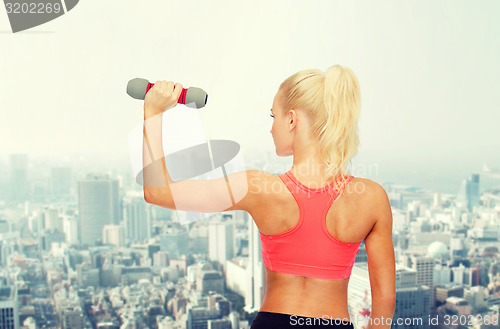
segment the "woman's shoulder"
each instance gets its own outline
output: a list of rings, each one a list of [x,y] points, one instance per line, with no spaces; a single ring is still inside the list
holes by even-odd
[[[383,189],[383,187],[378,183],[377,182],[370,179],[356,176],[353,176],[353,177],[350,184],[353,183],[353,185],[359,185],[364,188],[365,188],[367,192],[373,192],[377,190]]]
[[[382,198],[387,195],[385,190],[382,185],[377,182],[370,179],[359,177],[354,176],[348,184],[346,189],[347,193],[354,194],[362,196],[366,199],[370,199],[375,200]]]
[[[390,207],[390,204],[387,193],[383,186],[379,183],[375,181],[365,178],[358,177],[354,177],[348,185],[351,185],[348,190],[352,195],[356,194],[358,199],[365,205],[367,209],[371,209],[371,211],[375,211],[377,209]]]

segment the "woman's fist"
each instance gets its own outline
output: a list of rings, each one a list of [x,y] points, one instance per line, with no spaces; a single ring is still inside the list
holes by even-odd
[[[171,81],[160,80],[162,81],[157,81],[153,86],[147,93],[144,100],[144,107],[145,115],[147,111],[148,116],[156,115],[176,106],[179,98],[182,92],[183,88],[182,84],[178,83],[175,84]]]

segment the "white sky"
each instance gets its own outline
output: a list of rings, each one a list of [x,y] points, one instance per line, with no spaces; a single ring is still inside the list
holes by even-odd
[[[415,164],[421,159],[438,163],[462,163],[472,158],[498,166],[500,143],[500,82],[499,1],[263,1],[178,1],[84,0],[64,16],[24,32],[11,33],[6,11],[0,12],[0,157],[16,152],[40,155],[66,155],[91,152],[114,155],[128,155],[128,134],[142,119],[142,102],[131,98],[124,92],[128,79],[143,77],[153,81],[165,79],[203,88],[209,94],[208,105],[198,113],[207,139],[229,139],[239,142],[244,148],[274,151],[270,130],[272,120],[268,114],[274,94],[283,79],[301,69],[314,68],[325,70],[331,65],[340,64],[351,68],[359,79],[362,97],[362,110],[359,125],[361,145],[358,155]]]

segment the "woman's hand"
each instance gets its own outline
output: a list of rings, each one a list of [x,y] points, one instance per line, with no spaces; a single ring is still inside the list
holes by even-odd
[[[144,100],[144,111],[145,117],[150,117],[163,112],[171,108],[175,107],[183,89],[182,84],[178,83],[175,84],[171,81],[167,81],[163,80],[161,81],[157,81],[151,89],[147,93]]]

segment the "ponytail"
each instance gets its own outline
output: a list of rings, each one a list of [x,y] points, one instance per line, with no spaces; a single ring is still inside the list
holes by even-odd
[[[324,105],[327,115],[327,119],[319,130],[321,155],[327,164],[326,173],[326,177],[335,177],[340,174],[342,179],[342,186],[344,186],[345,180],[347,162],[358,152],[359,140],[357,122],[359,117],[360,109],[360,94],[357,80],[351,70],[336,65],[329,68],[325,74],[324,89]]]
[[[335,188],[343,193],[347,176],[347,164],[358,151],[359,139],[357,123],[360,112],[360,93],[357,78],[350,69],[337,65],[333,65],[325,73],[318,70],[308,70],[300,71],[285,80],[279,88],[283,91],[285,108],[289,110],[295,107],[304,108],[312,119],[312,134],[318,138],[321,158],[326,164],[325,176],[327,180],[333,179],[337,182],[340,177],[343,183]]]

